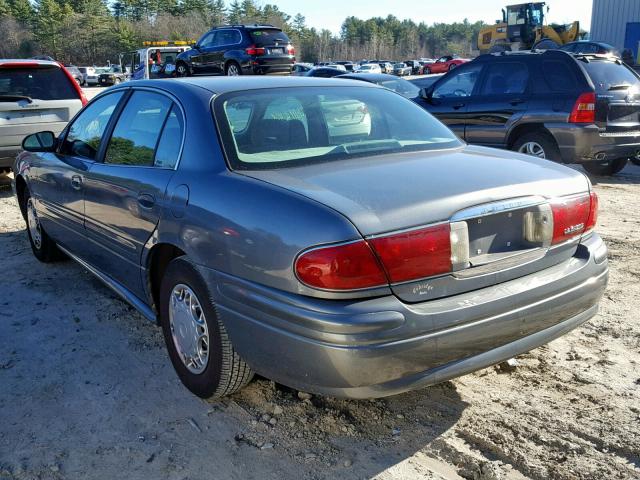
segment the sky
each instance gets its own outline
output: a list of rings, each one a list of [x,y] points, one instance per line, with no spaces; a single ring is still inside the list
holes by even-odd
[[[466,18],[471,22],[482,20],[488,23],[493,23],[501,17],[501,9],[508,4],[524,3],[524,0],[349,0],[265,0],[261,3],[276,3],[280,9],[292,16],[298,13],[304,14],[308,26],[318,29],[326,28],[335,33],[339,33],[343,20],[350,15],[363,19],[379,16],[384,17],[391,13],[400,19],[410,19],[417,23],[423,21],[428,24],[437,23],[451,23]],[[554,23],[568,23],[579,19],[582,29],[589,30],[593,0],[546,0],[550,10],[547,21]]]

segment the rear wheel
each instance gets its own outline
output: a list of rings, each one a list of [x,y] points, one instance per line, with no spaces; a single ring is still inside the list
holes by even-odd
[[[224,326],[219,317],[208,286],[201,275],[186,257],[181,257],[170,262],[161,283],[160,294],[160,318],[166,344],[171,361],[182,383],[193,393],[203,398],[216,398],[231,394],[246,385],[253,376],[253,372],[234,349]]]
[[[57,247],[55,243],[48,235],[42,226],[36,209],[34,201],[27,190],[24,200],[24,210],[26,214],[27,230],[29,240],[34,256],[43,263],[49,263],[62,259],[63,255]]]
[[[560,161],[561,158],[558,146],[552,136],[544,132],[532,132],[519,137],[512,146],[512,150],[525,154],[555,161]]]
[[[454,70],[457,66],[456,64],[451,64],[448,69],[450,71]]]
[[[232,61],[228,63],[227,64],[225,68],[225,75],[228,76],[238,76],[242,75],[242,71],[239,65],[235,62]]]
[[[190,76],[191,73],[186,63],[182,62],[178,62],[176,66],[176,75],[179,77],[186,77]]]
[[[627,163],[627,159],[615,159],[617,160],[612,160],[600,162],[596,161],[592,162],[586,162],[582,164],[583,168],[588,172],[595,175],[606,176],[610,176],[620,172],[624,169]]]

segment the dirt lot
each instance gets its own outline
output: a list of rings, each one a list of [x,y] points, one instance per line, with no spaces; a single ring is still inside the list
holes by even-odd
[[[598,317],[563,338],[518,358],[520,364],[514,371],[502,372],[493,367],[439,386],[377,401],[350,401],[305,396],[261,378],[240,393],[222,402],[205,402],[191,395],[179,382],[166,356],[160,330],[146,321],[74,262],[41,265],[32,256],[19,212],[8,185],[0,186],[0,249],[3,253],[0,307],[0,479],[96,479],[305,478],[456,479],[460,477],[489,480],[505,478],[564,479],[640,478],[640,168],[631,166],[613,179],[593,179],[601,200],[600,231],[610,247],[611,282]]]

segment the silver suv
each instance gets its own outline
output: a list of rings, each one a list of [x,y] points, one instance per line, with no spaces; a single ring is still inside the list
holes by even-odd
[[[59,62],[28,59],[30,60],[0,60],[0,173],[7,172],[20,151],[23,138],[30,134],[45,130],[59,134],[69,121],[87,102],[81,89],[70,73]]]

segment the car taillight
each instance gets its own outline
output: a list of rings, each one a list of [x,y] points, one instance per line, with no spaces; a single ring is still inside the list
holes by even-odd
[[[264,55],[265,53],[265,48],[261,47],[256,47],[255,45],[247,48],[245,50],[247,54],[253,56],[257,56]]]
[[[303,283],[311,287],[332,290],[353,290],[386,285],[388,281],[379,263],[367,242],[362,240],[348,244],[314,249],[306,252],[299,256],[295,265],[295,270],[298,277]]]
[[[295,55],[295,48],[291,45],[287,45],[286,50],[287,54],[290,55]]]
[[[380,259],[391,283],[397,283],[451,272],[451,231],[449,223],[387,236],[374,238],[368,241]]]
[[[585,233],[590,231],[594,229],[596,225],[598,212],[599,202],[598,197],[596,193],[592,191],[590,194],[590,203],[589,216],[585,226]]]
[[[581,235],[586,231],[591,218],[592,208],[597,209],[597,197],[588,194],[583,195],[557,199],[553,201],[551,205],[553,216],[553,234],[552,243],[553,245],[561,243]],[[596,198],[595,202],[591,198]],[[595,222],[595,212],[594,214],[594,224]]]
[[[81,101],[83,108],[88,102],[88,101],[81,87],[75,79],[71,74],[64,66],[64,65],[58,62],[58,64],[68,79],[74,87]]]
[[[575,103],[569,118],[570,123],[595,123],[596,96],[594,92],[588,92],[580,95]]]
[[[376,237],[343,245],[317,248],[303,253],[298,258],[295,265],[296,274],[303,283],[311,287],[333,290],[351,290],[369,288],[430,277],[456,271],[469,266],[469,242],[466,222],[455,222],[421,228],[404,232]]]

